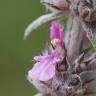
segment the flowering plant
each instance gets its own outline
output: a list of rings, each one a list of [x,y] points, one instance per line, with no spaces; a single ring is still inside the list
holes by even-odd
[[[46,46],[48,47],[45,50],[42,55],[37,56],[33,57],[36,62],[31,70],[28,71],[28,75],[27,78],[40,92],[40,94],[35,95],[38,96],[95,96],[96,94],[96,55],[95,51],[93,54],[92,49],[88,48],[88,44],[91,42],[95,48],[96,46],[96,42],[94,42],[96,36],[95,29],[96,25],[95,20],[96,22],[95,11],[96,11],[94,7],[96,3],[95,0],[94,1],[90,0],[58,0],[41,0],[41,3],[47,7],[52,13],[42,16],[35,21],[31,24],[28,27],[25,31],[24,39],[25,38],[29,35],[29,33],[41,25],[49,21],[53,21],[51,26],[50,29],[50,34],[51,44]],[[59,23],[59,18],[66,16],[64,15],[68,16],[67,31],[65,34],[64,31],[63,26]],[[94,18],[90,19],[92,15],[93,17]],[[92,6],[92,9],[89,7]],[[81,9],[84,8],[84,10]]]

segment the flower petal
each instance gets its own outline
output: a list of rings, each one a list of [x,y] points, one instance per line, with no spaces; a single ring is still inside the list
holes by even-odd
[[[54,21],[51,26],[50,29],[50,38],[53,39],[58,39],[62,41],[64,41],[64,35],[63,28],[60,24],[59,22]]]
[[[39,56],[37,56],[34,58],[38,61],[39,60],[39,62],[36,63],[33,67],[28,73],[28,77],[33,80],[37,80],[46,81],[52,78],[55,74],[55,68],[56,62],[57,62],[61,59],[57,59],[59,58],[52,55],[48,56],[50,55],[46,56],[45,55],[43,59],[43,56],[40,56],[40,59]]]

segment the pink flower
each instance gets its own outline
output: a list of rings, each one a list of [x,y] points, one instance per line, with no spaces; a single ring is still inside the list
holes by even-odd
[[[51,39],[56,43],[59,39],[60,42],[58,42],[59,44],[56,45],[55,48],[49,47],[50,51],[51,52],[47,52],[47,54],[44,54],[39,56],[35,56],[34,59],[36,62],[36,63],[30,71],[29,69],[28,75],[28,79],[32,80],[47,81],[53,78],[55,74],[55,66],[57,63],[62,61],[64,57],[64,52],[65,52],[63,47],[61,47],[61,42],[62,43],[64,44],[64,34],[62,26],[57,22],[53,22],[51,28],[50,27],[51,31],[51,37],[50,35]],[[49,50],[44,50],[47,51]]]

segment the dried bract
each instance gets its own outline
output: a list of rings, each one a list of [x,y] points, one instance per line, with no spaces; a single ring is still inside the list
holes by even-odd
[[[71,8],[73,9],[74,13],[80,17],[79,19],[81,20],[82,25],[84,29],[87,33],[88,37],[93,44],[93,45],[96,49],[96,0],[74,0],[73,4],[71,4]]]
[[[96,53],[92,53],[90,54],[92,55],[87,57],[87,51],[83,51],[73,62],[74,63],[70,63],[69,60],[67,52],[67,49],[64,42],[64,35],[62,26],[57,22],[53,22],[51,28],[51,34],[50,39],[51,37],[51,43],[50,47],[49,47],[44,51],[47,52],[42,54],[44,55],[36,56],[34,58],[36,62],[36,63],[31,70],[29,70],[27,78],[42,94],[42,96],[85,96],[91,94],[91,96],[96,93]]]
[[[54,12],[57,11],[65,11],[69,10],[69,1],[67,0],[41,0],[41,3],[46,6],[49,10]]]

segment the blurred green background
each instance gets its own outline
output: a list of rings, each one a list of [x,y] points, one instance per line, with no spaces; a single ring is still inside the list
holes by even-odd
[[[42,50],[43,47],[44,49],[44,44],[48,39],[49,32],[48,31],[47,25],[44,27],[40,28],[32,33],[27,39],[28,40],[23,40],[24,31],[28,24],[34,20],[41,15],[46,13],[46,11],[43,6],[39,3],[41,1],[37,0],[0,0],[0,96],[32,96],[36,93],[36,89],[26,80],[26,75],[27,71],[31,68],[33,63],[32,60],[32,59],[34,55],[38,55]]]

